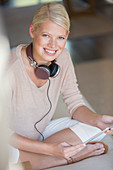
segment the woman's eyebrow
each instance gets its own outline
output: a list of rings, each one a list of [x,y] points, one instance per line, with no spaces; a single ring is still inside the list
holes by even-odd
[[[46,32],[42,32],[42,34],[46,34],[53,35],[51,33],[44,31]],[[66,34],[60,34],[57,36],[64,36],[65,38]]]

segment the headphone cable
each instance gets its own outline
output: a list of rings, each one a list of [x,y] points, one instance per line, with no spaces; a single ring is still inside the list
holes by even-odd
[[[47,90],[47,97],[50,104],[50,107],[47,113],[39,120],[34,124],[34,129],[35,127],[36,131],[38,131],[38,133],[42,136],[42,140],[44,140],[44,138],[43,134],[39,131],[36,126],[37,124],[38,123],[47,116],[49,112],[50,112],[52,107],[52,103],[50,99],[49,94],[50,83],[50,79],[47,80],[49,80],[49,84]]]

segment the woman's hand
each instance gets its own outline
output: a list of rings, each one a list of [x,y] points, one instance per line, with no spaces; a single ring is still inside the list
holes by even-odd
[[[83,149],[86,145],[82,143],[80,144],[74,145],[74,146],[67,144],[69,143],[64,142],[60,143],[53,143],[49,144],[50,146],[50,151],[49,149],[50,153],[51,156],[62,157],[66,159],[67,159],[75,155]]]
[[[113,116],[104,115],[100,115],[98,118],[97,123],[97,127],[101,129],[102,130],[103,130],[112,125],[113,125]],[[105,133],[107,133],[113,135],[113,128],[112,128]]]

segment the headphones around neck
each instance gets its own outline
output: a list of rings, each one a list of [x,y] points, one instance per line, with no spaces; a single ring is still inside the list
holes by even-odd
[[[26,49],[26,53],[29,60],[31,64],[31,66],[35,67],[35,73],[38,78],[45,80],[45,79],[49,79],[49,77],[53,77],[53,78],[57,76],[59,74],[60,70],[60,69],[59,65],[55,63],[55,60],[53,60],[49,66],[43,65],[38,65],[38,63],[34,60],[33,55],[33,45],[32,43],[28,45]]]

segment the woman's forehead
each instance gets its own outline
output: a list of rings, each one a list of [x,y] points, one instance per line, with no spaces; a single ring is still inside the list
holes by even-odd
[[[57,33],[66,35],[67,31],[66,29],[59,25],[50,20],[48,20],[40,24],[38,28],[37,27],[37,31],[42,32],[55,33]]]

